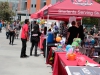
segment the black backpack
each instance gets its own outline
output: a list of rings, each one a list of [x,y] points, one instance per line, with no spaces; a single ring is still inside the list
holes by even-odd
[[[33,29],[33,31],[31,31],[31,42],[34,41],[35,42],[39,42],[40,40],[41,33],[40,32],[38,28],[38,26],[34,26]],[[34,36],[32,35],[37,34],[37,36]]]

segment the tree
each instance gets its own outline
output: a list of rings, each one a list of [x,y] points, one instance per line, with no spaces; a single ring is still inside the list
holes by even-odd
[[[100,18],[98,18],[98,30],[100,30]],[[100,3],[100,0],[95,0],[99,3]]]
[[[95,0],[99,3],[100,3],[100,0]]]
[[[97,25],[97,26],[100,31],[100,18],[95,18],[87,17],[89,18],[85,17],[87,18],[83,18],[83,24],[92,25]],[[95,0],[96,2],[100,3],[100,0]]]
[[[0,18],[4,20],[10,21],[12,16],[14,16],[14,12],[11,10],[8,2],[0,2]]]

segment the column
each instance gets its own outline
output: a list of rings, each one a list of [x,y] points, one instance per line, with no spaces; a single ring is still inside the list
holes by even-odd
[[[36,3],[36,11],[39,11],[41,7],[41,0],[37,0]]]

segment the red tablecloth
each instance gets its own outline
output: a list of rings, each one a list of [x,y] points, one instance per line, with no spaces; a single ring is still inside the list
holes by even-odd
[[[41,49],[43,49],[43,44],[42,46],[44,39],[47,39],[43,36],[44,35],[40,36],[40,42],[38,43],[38,47]]]
[[[51,47],[51,49],[50,49],[48,57],[46,61],[46,64],[48,64],[52,66],[54,65],[52,64],[54,63],[50,62],[50,58],[52,57],[52,51],[55,50],[53,49],[57,47]],[[66,53],[64,52],[56,52],[59,53]]]
[[[49,52],[48,59],[47,57],[46,64],[54,65],[49,61],[52,55],[52,47]]]
[[[56,52],[55,55],[56,53],[55,57],[53,69],[53,75],[67,75],[67,73],[65,69],[65,66],[77,66],[77,61],[71,61],[67,60],[66,55],[66,53],[60,53]],[[85,57],[88,62],[92,63],[97,64],[97,63],[88,57],[84,55],[79,55],[77,56],[81,56]]]

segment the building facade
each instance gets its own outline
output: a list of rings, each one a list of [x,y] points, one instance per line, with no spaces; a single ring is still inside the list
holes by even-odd
[[[38,11],[43,7],[46,5],[53,4],[54,4],[59,0],[31,0],[31,8],[30,6],[31,10],[30,8],[30,14],[31,14]]]
[[[60,0],[0,0],[1,1],[5,2],[4,1],[10,2],[9,3],[10,7],[17,15],[20,20],[21,16],[26,16],[27,13],[29,15],[38,11],[43,7],[46,5],[53,4],[54,4],[58,1],[62,1]]]

